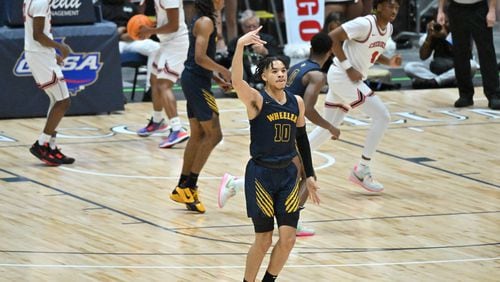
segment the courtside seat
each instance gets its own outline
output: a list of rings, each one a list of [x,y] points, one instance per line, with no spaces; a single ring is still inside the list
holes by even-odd
[[[135,70],[133,82],[133,87],[131,97],[131,101],[135,100],[134,99],[136,86],[137,84],[137,78],[139,74],[146,74],[146,71],[141,71],[140,67],[147,66],[147,60],[148,60],[147,56],[141,55],[140,53],[134,52],[125,52],[120,54],[121,67],[125,67],[134,68]]]

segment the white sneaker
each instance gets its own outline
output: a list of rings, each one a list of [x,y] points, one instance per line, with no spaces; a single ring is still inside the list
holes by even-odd
[[[227,173],[225,173],[223,177],[219,186],[218,195],[218,206],[219,208],[223,208],[227,200],[232,197],[236,194],[236,191],[233,185],[233,181],[237,178]]]
[[[296,230],[296,236],[299,237],[311,236],[315,235],[315,233],[314,229],[305,227],[301,224],[299,223]]]
[[[353,169],[349,177],[349,180],[354,183],[359,185],[368,191],[373,192],[382,192],[384,188],[382,184],[375,181],[372,176],[370,170],[369,166],[363,166],[359,170],[357,164]]]

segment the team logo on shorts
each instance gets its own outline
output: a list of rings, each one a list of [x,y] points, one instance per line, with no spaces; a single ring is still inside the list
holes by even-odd
[[[70,93],[71,95],[75,95],[86,87],[96,82],[98,78],[98,76],[103,64],[100,60],[101,52],[73,52],[64,60],[64,64],[61,68]],[[14,75],[19,77],[32,76],[31,71],[25,58],[25,53],[23,52],[14,67],[13,71]],[[54,41],[63,42],[64,38],[58,38]],[[57,51],[58,55],[59,51]]]

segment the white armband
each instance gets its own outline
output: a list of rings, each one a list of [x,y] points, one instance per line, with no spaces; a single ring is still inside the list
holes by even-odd
[[[352,66],[348,59],[345,60],[341,62],[340,63],[341,68],[342,68],[347,71],[348,69],[352,68]]]

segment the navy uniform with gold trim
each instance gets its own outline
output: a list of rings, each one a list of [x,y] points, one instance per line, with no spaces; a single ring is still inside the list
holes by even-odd
[[[188,118],[195,118],[199,121],[207,121],[213,118],[212,117],[213,113],[219,114],[217,105],[215,101],[215,97],[211,91],[211,82],[213,74],[211,70],[207,70],[196,63],[195,58],[195,52],[196,38],[193,34],[194,23],[199,19],[199,15],[193,18],[193,19],[189,29],[189,46],[187,58],[185,64],[185,68],[181,76],[181,86],[187,102],[187,110]],[[214,30],[210,36],[207,49],[207,55],[214,60],[216,51],[216,29],[214,25]]]
[[[299,63],[298,63],[291,67],[288,71],[288,78],[286,86],[286,90],[298,96],[303,97],[307,86],[302,83],[302,79],[308,72],[313,71],[321,71],[321,68],[319,64],[315,62],[310,59],[308,59]]]
[[[266,232],[274,229],[274,215],[277,219],[278,226],[285,225],[296,227],[299,216],[299,185],[297,168],[291,160],[297,155],[296,144],[297,121],[299,114],[299,109],[297,99],[294,95],[286,91],[286,102],[282,105],[269,96],[265,91],[261,91],[263,102],[260,113],[250,121],[251,142],[250,147],[251,160],[247,164],[245,176],[245,190],[247,210],[247,215],[253,219],[256,232]]]

